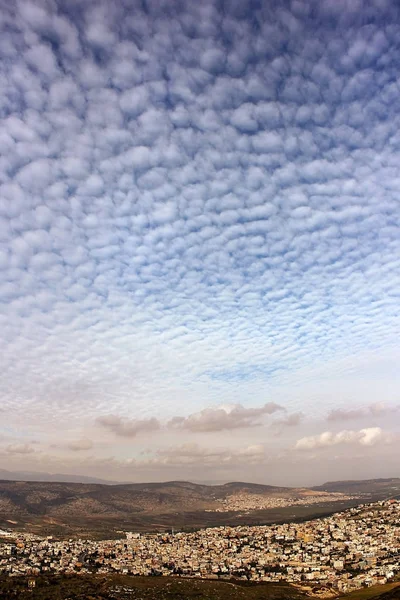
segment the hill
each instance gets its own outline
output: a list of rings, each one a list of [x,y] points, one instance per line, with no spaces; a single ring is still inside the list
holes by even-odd
[[[115,484],[116,482],[101,479],[87,476],[68,474],[51,473],[36,471],[9,471],[4,469],[0,469],[0,480],[15,481],[63,482],[88,483],[97,483],[107,485]]]
[[[311,489],[318,491],[333,492],[338,492],[346,494],[365,494],[372,499],[379,499],[387,497],[398,497],[400,494],[400,478],[379,478],[381,479],[358,480],[339,481],[327,482],[320,486],[316,486]]]
[[[270,523],[309,518],[331,513],[357,504],[360,500],[339,493],[311,490],[304,488],[288,488],[240,482],[211,486],[182,481],[112,485],[84,483],[0,481],[0,528],[15,527],[46,535],[93,537],[119,537],[121,531],[165,531],[169,529],[194,529],[208,526]]]

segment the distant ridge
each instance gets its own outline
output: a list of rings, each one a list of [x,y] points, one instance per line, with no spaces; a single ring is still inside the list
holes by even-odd
[[[89,476],[64,473],[53,473],[37,471],[11,471],[0,468],[0,481],[58,482],[66,483],[98,484],[111,486],[122,485],[130,485],[139,488],[143,487],[154,488],[161,486],[191,487],[220,487],[226,490],[230,489],[233,491],[241,489],[264,492],[268,490],[281,491],[293,489],[298,489],[298,486],[280,486],[249,482],[237,481],[197,481],[175,480],[160,482],[156,481],[150,482],[135,482],[110,480]],[[381,478],[328,481],[316,486],[304,486],[311,490],[319,491],[347,493],[378,490],[389,485],[400,486],[400,478],[395,476],[390,478]]]
[[[386,494],[387,496],[400,494],[400,478],[396,477],[392,478],[380,478],[364,480],[330,481],[318,486],[314,486],[312,489],[316,491],[335,492],[339,492],[347,494],[353,494],[357,493],[364,494]]]
[[[362,479],[358,479],[330,481],[324,483],[319,486],[314,486],[314,490],[317,487],[321,487],[335,485],[349,485],[363,483],[363,484],[370,483],[384,483],[391,482],[396,481],[394,482],[400,481],[400,478],[396,477],[391,477],[389,478],[384,478]]]
[[[79,483],[87,483],[109,485],[117,484],[117,482],[102,479],[93,477],[69,474],[55,474],[46,472],[26,471],[9,471],[4,469],[0,469],[0,480],[7,481],[20,481],[43,482]]]

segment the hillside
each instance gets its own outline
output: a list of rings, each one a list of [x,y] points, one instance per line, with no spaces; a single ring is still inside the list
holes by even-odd
[[[41,576],[35,580],[36,585],[32,591],[28,589],[28,578],[20,577],[11,579],[6,576],[0,576],[0,596],[2,600],[42,600],[60,600],[66,598],[74,600],[226,600],[305,600],[308,596],[297,588],[288,584],[258,584],[176,578],[168,577],[141,577],[117,576],[110,577],[74,575],[70,576]]]
[[[28,588],[29,577],[16,577],[0,576],[0,596],[2,600],[63,600],[67,598],[71,600],[227,600],[304,600],[312,598],[323,598],[328,596],[318,594],[317,590],[301,589],[290,584],[256,583],[233,581],[224,581],[161,577],[98,576],[82,575],[42,575],[35,578],[35,586],[32,590]],[[341,600],[400,600],[400,584],[388,584],[354,592],[346,596],[340,596]]]
[[[61,536],[85,536],[116,537],[121,530],[148,531],[164,531],[173,528],[184,529],[225,524],[234,525],[247,523],[257,524],[307,518],[329,513],[357,504],[359,499],[338,493],[312,490],[304,488],[287,488],[240,482],[234,482],[222,485],[210,486],[181,481],[111,485],[84,483],[0,481],[0,528],[17,527],[43,534]]]

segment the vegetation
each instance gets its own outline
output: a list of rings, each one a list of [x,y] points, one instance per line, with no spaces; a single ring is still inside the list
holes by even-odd
[[[109,576],[67,575],[42,575],[35,577],[22,576],[18,577],[0,576],[0,600],[171,600],[304,600],[311,598],[306,592],[288,584],[256,583],[237,581],[226,581],[191,579],[168,577],[135,577],[119,575]],[[400,600],[400,583],[391,583],[386,585],[376,586],[356,591],[341,597],[337,600]],[[323,596],[316,593],[315,598]],[[29,586],[33,581],[34,587]]]
[[[0,599],[5,600],[145,600],[286,600],[305,600],[306,595],[298,589],[287,584],[256,584],[252,583],[163,577],[133,577],[116,575],[111,577],[70,575],[66,576],[53,575],[55,576],[21,577],[0,577]],[[28,588],[30,581],[35,581],[35,588]]]
[[[346,595],[342,600],[374,600],[375,598],[379,598],[379,600],[391,600],[400,599],[400,582],[395,582],[382,585],[378,585],[365,588],[352,592]]]

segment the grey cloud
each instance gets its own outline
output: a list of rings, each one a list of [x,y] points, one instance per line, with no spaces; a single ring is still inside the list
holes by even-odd
[[[357,409],[332,409],[327,417],[327,421],[336,421],[351,420],[360,418],[364,417],[368,414],[368,410],[364,408],[359,408]]]
[[[134,438],[140,433],[150,432],[158,430],[160,428],[160,424],[156,418],[142,419],[133,419],[131,420],[122,418],[115,415],[107,415],[97,419],[98,424],[109,430],[119,437]]]
[[[295,413],[290,414],[285,418],[280,421],[282,425],[291,427],[292,426],[296,426],[301,423],[304,418],[304,414],[300,411]]]
[[[288,427],[296,427],[302,423],[305,417],[304,413],[300,411],[294,413],[290,413],[279,419],[276,419],[271,425],[271,429],[274,430],[278,434]]]
[[[373,416],[378,417],[389,415],[394,415],[399,413],[399,406],[389,406],[382,402],[377,402],[368,406],[351,409],[332,409],[327,416],[327,421],[339,421],[354,420]]]
[[[273,402],[270,402],[259,408],[246,408],[239,404],[233,406],[229,405],[220,407],[203,409],[201,412],[191,414],[187,417],[175,417],[169,421],[168,425],[173,428],[178,428],[188,430],[194,432],[213,432],[258,426],[261,424],[260,420],[263,416],[272,414],[278,411],[284,410],[283,407]]]
[[[88,450],[93,448],[93,441],[87,438],[82,438],[74,441],[71,441],[68,445],[68,449],[69,449],[75,452],[84,451]]]
[[[182,465],[212,465],[221,466],[243,464],[259,464],[265,460],[265,447],[261,444],[255,444],[236,449],[216,448],[203,447],[195,443],[189,443],[179,446],[175,446],[160,450],[156,453],[156,457],[147,460],[152,465],[159,464],[164,466],[173,465],[177,466]]]

